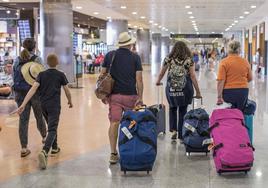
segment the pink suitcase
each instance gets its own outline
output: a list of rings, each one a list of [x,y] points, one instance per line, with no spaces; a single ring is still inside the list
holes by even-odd
[[[241,111],[237,109],[218,109],[214,110],[210,119],[210,128],[209,130],[215,146],[213,150],[213,156],[217,172],[220,174],[224,172],[234,172],[243,171],[246,173],[250,170],[253,165],[254,157],[253,153],[254,149],[251,144],[249,136],[246,128],[244,122],[244,117]]]

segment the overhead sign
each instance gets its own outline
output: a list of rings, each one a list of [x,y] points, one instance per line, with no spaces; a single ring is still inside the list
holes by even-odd
[[[184,39],[191,38],[223,38],[223,35],[221,34],[171,34],[170,37],[173,38],[186,38]]]

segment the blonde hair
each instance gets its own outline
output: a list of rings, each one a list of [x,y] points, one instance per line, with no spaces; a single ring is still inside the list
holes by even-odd
[[[236,41],[232,41],[229,43],[229,47],[228,52],[231,54],[239,54],[240,52],[241,47],[240,42]]]
[[[25,48],[25,50],[24,48],[20,54],[20,58],[24,61],[26,61],[30,60],[31,56],[30,52]]]
[[[56,67],[59,63],[59,62],[58,58],[56,54],[49,54],[47,57],[47,63],[49,66],[50,67]]]

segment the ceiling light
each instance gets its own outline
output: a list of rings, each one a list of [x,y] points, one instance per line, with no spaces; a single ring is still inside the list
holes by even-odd
[[[199,34],[199,32],[196,32],[196,34]]]
[[[165,31],[168,31],[168,29],[165,29]]]
[[[193,20],[190,22],[194,23],[197,21]]]
[[[234,26],[230,25],[229,28],[232,28]]]
[[[250,12],[246,11],[245,10],[244,14],[250,14]]]
[[[191,19],[192,19],[196,18],[193,16],[188,17]]]
[[[189,12],[186,13],[190,15],[193,13],[189,11]]]
[[[165,30],[164,26],[162,29],[163,30]]]
[[[81,6],[77,6],[76,9],[82,9],[82,7]]]
[[[215,32],[212,32],[212,34],[215,34]]]
[[[236,23],[232,23],[232,26],[236,25],[234,24]]]
[[[9,0],[1,0],[4,2],[9,2]]]
[[[95,12],[92,14],[97,15],[99,14],[99,12]]]
[[[158,26],[158,28],[162,28],[162,26]]]
[[[134,28],[135,28],[139,27],[135,25]]]
[[[136,12],[132,12],[133,15],[136,15],[138,13]]]
[[[16,11],[16,15],[19,16],[19,13],[17,12]]]
[[[242,19],[245,17],[243,16],[238,17],[241,19]]]
[[[80,27],[80,24],[76,25],[79,27]]]
[[[191,8],[191,6],[187,5],[184,7],[187,9]]]
[[[109,16],[105,18],[110,19],[112,18]]]
[[[128,26],[131,26],[131,24],[128,24]]]
[[[225,33],[221,32],[222,35]]]
[[[254,9],[258,6],[255,5],[252,5],[251,8]]]
[[[138,29],[143,30],[143,28],[141,27]]]
[[[142,19],[143,19],[147,18],[144,16],[139,17]]]
[[[238,20],[235,20],[234,23],[238,23]]]
[[[6,13],[9,14],[12,12],[9,10],[7,10]]]
[[[231,30],[230,29],[230,28],[226,28],[225,31]]]
[[[119,7],[122,9],[126,9],[128,7],[124,6]]]
[[[153,25],[157,26],[159,24],[156,23]]]
[[[150,19],[149,23],[153,23],[152,19],[151,21]]]

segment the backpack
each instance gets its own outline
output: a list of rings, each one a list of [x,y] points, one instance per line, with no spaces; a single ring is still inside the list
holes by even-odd
[[[181,91],[185,88],[187,80],[188,71],[187,71],[185,66],[184,63],[186,60],[181,61],[177,60],[172,60],[169,67],[168,81],[170,85],[170,87],[174,90]]]
[[[38,57],[35,55],[34,55],[29,59],[31,60],[25,61],[27,62],[23,61],[19,56],[19,63],[14,69],[14,83],[13,87],[14,91],[29,91],[31,87],[31,85],[26,82],[22,74],[21,69],[23,65],[29,62],[36,61],[34,60]]]

